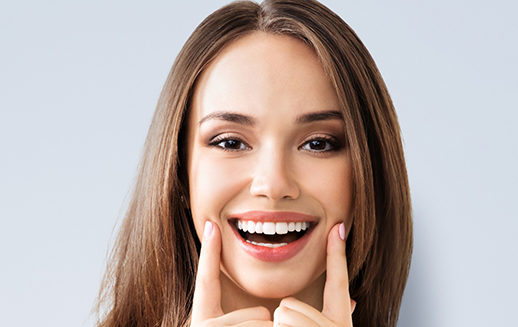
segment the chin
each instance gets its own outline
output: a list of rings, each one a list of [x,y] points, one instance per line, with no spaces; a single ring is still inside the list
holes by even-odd
[[[242,272],[235,278],[231,278],[241,289],[250,295],[257,298],[272,299],[280,299],[302,293],[313,285],[314,282],[323,272],[318,273],[313,276],[307,274],[308,270],[306,270],[306,275],[295,269],[289,269],[291,270],[265,271],[258,271],[252,272],[250,271]]]
[[[298,293],[303,289],[305,285],[299,285],[293,282],[289,283],[284,281],[273,281],[269,280],[265,282],[264,281],[257,285],[249,285],[241,286],[247,293],[255,297],[269,299],[279,299],[294,295]]]

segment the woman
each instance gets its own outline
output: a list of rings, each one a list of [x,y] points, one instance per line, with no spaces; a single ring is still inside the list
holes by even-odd
[[[211,15],[196,29],[179,54],[164,86],[148,136],[135,189],[113,253],[101,291],[101,302],[107,307],[99,326],[216,326],[229,325],[276,326],[395,326],[410,264],[412,237],[409,190],[397,118],[387,90],[372,58],[352,30],[336,15],[316,1],[267,1],[259,5],[251,2],[236,2],[222,8]]]

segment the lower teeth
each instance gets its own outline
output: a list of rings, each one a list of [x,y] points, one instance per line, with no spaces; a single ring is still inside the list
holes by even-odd
[[[275,248],[287,245],[289,243],[260,243],[253,241],[246,240],[246,242],[247,242],[254,245],[266,247]]]

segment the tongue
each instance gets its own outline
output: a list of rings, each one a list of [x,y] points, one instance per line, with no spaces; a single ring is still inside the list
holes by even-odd
[[[247,233],[247,235],[246,239],[250,241],[253,241],[259,243],[290,243],[297,240],[299,238],[298,237],[297,233],[292,232],[285,234],[281,235],[277,234],[273,235],[257,234],[253,234]]]

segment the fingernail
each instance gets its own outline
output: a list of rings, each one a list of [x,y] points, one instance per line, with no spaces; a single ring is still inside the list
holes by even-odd
[[[209,238],[212,234],[213,230],[213,226],[211,222],[207,220],[204,229],[204,239],[205,239]]]
[[[345,240],[345,227],[344,223],[341,223],[339,227],[339,235],[342,240]]]

